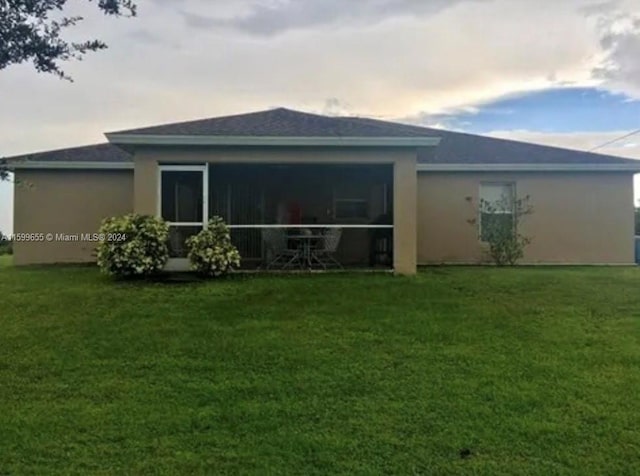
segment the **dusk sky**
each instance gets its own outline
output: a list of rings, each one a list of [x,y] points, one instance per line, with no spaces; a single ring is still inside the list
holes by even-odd
[[[30,64],[0,70],[0,157],[101,142],[105,131],[264,109],[281,106],[317,113],[368,116],[586,150],[640,128],[640,0],[452,0],[140,0],[137,19],[112,19],[100,15],[92,2],[71,0],[69,13],[82,13],[87,20],[66,34],[72,40],[100,38],[109,44],[109,50],[88,55],[84,61],[65,64],[66,72],[75,78],[73,83],[35,72]],[[12,233],[12,185],[0,183],[0,231]],[[640,134],[605,148],[599,152],[640,159]]]

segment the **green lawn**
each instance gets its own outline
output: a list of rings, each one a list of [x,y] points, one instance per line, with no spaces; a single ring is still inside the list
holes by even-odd
[[[414,279],[377,274],[237,277],[221,282],[181,284],[113,283],[90,268],[6,268],[0,269],[0,474],[456,474],[555,474],[640,475],[640,268],[623,268],[427,269]],[[470,457],[459,456],[462,449],[469,449]]]
[[[13,257],[10,255],[6,255],[5,253],[4,255],[0,255],[0,268],[11,266]]]

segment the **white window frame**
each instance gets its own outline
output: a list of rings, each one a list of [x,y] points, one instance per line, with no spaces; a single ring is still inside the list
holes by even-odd
[[[509,187],[511,190],[511,197],[512,209],[509,211],[499,211],[494,214],[515,215],[516,186],[516,182],[512,181],[490,181],[488,182],[481,182],[478,189],[478,239],[483,243],[487,243],[482,238],[482,217],[483,213],[482,206],[482,188],[486,186],[494,186]]]
[[[352,195],[338,193],[338,190],[336,186],[334,186],[332,192],[332,205],[333,219],[337,221],[340,220],[366,220],[370,218],[369,215],[370,210],[368,209],[366,217],[338,217],[337,211],[339,202],[344,203],[365,203],[368,208],[370,204],[370,197],[363,198]],[[386,208],[386,201],[384,205]],[[386,192],[386,188],[383,192]]]
[[[363,220],[369,218],[368,214],[364,217],[344,217],[338,216],[337,209],[338,211],[338,203],[363,203],[367,206],[369,205],[369,201],[366,199],[351,199],[335,198],[333,204],[333,216],[334,220]]]
[[[208,201],[209,197],[208,170],[208,164],[202,165],[158,165],[158,172],[157,205],[157,216],[162,219],[162,178],[163,172],[201,172],[202,176],[203,184],[202,188],[203,192],[203,199],[202,222],[166,222],[171,226],[189,226],[193,227],[197,226],[201,226],[206,230],[208,222]]]
[[[202,176],[203,206],[202,222],[171,222],[167,221],[168,227],[200,227],[205,230],[208,225],[208,218],[209,180],[209,169],[208,164],[196,165],[166,165],[158,164],[157,181],[157,208],[156,213],[158,217],[162,219],[162,180],[163,172],[201,172]],[[170,258],[167,263],[166,270],[179,271],[188,269],[188,259],[184,258]]]

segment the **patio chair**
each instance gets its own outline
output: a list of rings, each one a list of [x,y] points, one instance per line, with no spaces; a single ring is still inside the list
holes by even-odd
[[[284,269],[292,265],[300,260],[300,258],[298,250],[289,248],[286,234],[283,229],[271,228],[262,229],[262,237],[267,253],[266,259],[267,263],[265,269],[271,269],[277,265]]]
[[[325,268],[325,269],[332,266],[342,269],[342,264],[334,257],[340,242],[343,230],[340,228],[331,228],[324,234],[319,247],[313,251],[313,258]]]

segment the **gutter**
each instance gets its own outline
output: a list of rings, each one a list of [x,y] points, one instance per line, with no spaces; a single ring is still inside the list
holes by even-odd
[[[417,173],[440,172],[473,172],[477,173],[484,172],[621,172],[640,173],[640,159],[637,164],[633,163],[611,164],[417,164]],[[134,161],[128,162],[48,161],[31,161],[26,160],[7,163],[9,170],[36,169],[65,170],[134,170]]]
[[[640,159],[636,163],[585,164],[417,164],[417,172],[635,172],[640,173]]]

